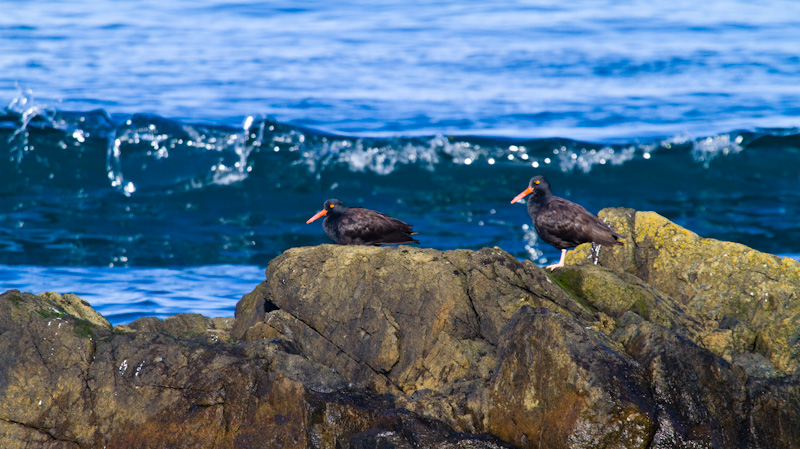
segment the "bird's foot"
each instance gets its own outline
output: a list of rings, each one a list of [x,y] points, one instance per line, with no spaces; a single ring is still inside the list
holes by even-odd
[[[564,267],[564,263],[563,262],[559,262],[559,263],[552,264],[547,266],[546,268],[552,270],[556,269],[554,268],[559,268]]]

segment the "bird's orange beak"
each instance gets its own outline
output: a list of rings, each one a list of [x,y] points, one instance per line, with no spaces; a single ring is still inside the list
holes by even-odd
[[[323,209],[317,213],[312,217],[305,222],[308,224],[326,215],[327,214],[327,210]]]
[[[527,195],[533,192],[534,189],[532,187],[528,187],[528,188],[515,197],[511,202],[512,204],[515,203],[523,198]]]

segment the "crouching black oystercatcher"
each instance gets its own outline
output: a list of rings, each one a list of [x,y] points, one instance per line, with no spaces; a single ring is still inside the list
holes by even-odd
[[[330,239],[337,244],[348,245],[370,245],[377,246],[389,244],[420,243],[410,236],[417,233],[412,231],[412,226],[385,214],[373,210],[355,207],[349,208],[337,199],[330,199],[325,202],[322,210],[305,222],[310,223],[325,215],[326,217],[322,224],[325,232]]]
[[[538,235],[543,241],[561,250],[561,257],[558,263],[547,266],[550,270],[564,266],[566,250],[582,243],[592,242],[594,248],[595,244],[617,245],[622,244],[620,240],[621,236],[616,233],[605,223],[578,204],[553,195],[548,181],[542,176],[537,176],[530,179],[529,187],[512,200],[512,204],[532,193],[527,202],[528,211]]]

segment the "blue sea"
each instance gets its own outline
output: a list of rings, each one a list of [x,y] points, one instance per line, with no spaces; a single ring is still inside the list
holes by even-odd
[[[547,176],[555,192],[595,212],[614,205],[655,211],[703,236],[739,242],[762,251],[798,257],[800,245],[800,1],[505,1],[263,2],[243,0],[109,1],[0,0],[0,283],[0,290],[76,292],[117,325],[142,317],[191,312],[231,317],[237,301],[263,279],[267,262],[288,248],[329,242],[319,222],[305,223],[330,198],[384,212],[415,225],[421,247],[447,249],[496,246],[542,265],[559,257],[556,249],[538,241],[523,204],[508,204],[536,173]]]

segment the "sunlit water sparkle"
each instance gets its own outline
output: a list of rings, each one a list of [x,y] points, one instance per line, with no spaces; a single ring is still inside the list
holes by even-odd
[[[391,214],[415,225],[422,246],[442,249],[500,247],[519,258],[546,264],[557,260],[559,252],[536,238],[523,204],[508,204],[534,174],[547,175],[556,193],[595,212],[612,205],[654,211],[703,236],[738,242],[772,254],[800,253],[800,60],[797,56],[800,2],[785,0],[756,3],[741,0],[529,3],[512,1],[367,2],[356,0],[305,3],[204,0],[116,2],[13,1],[0,15],[0,104],[8,105],[0,114],[0,288],[78,293],[119,324],[144,315],[166,316],[183,310],[229,316],[237,299],[257,285],[269,260],[289,248],[328,242],[318,223],[304,224],[328,197]]]

